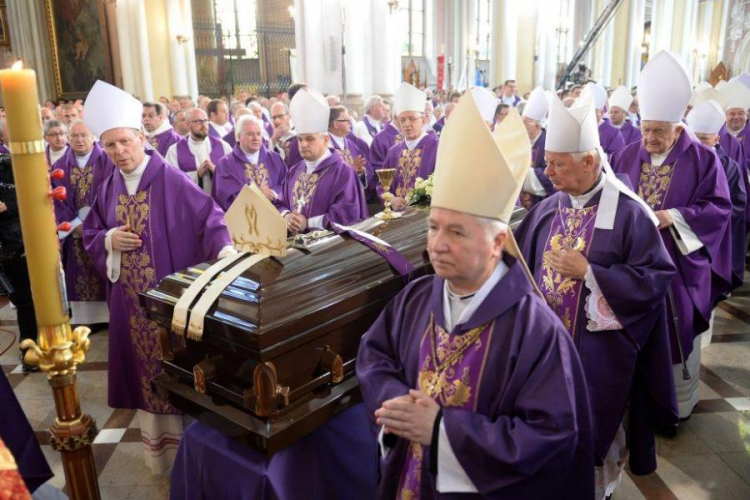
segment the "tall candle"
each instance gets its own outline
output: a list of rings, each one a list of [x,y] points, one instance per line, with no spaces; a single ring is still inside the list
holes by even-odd
[[[50,185],[44,149],[35,71],[15,66],[11,69],[0,70],[0,81],[5,109],[21,225],[37,321],[40,327],[65,323],[68,319],[60,257],[53,202],[49,195]]]

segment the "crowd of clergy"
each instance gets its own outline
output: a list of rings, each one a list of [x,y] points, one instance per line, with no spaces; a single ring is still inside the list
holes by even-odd
[[[240,92],[234,99],[179,99],[145,103],[107,83],[97,82],[84,102],[41,107],[49,168],[66,173],[52,182],[67,188],[67,200],[55,202],[58,223],[70,222],[70,231],[59,232],[73,324],[109,324],[109,406],[138,410],[146,460],[155,474],[168,471],[183,430],[183,417],[148,382],[160,372],[158,330],[139,305],[138,297],[172,272],[235,253],[224,216],[244,186],[254,184],[281,213],[291,235],[359,223],[381,208],[385,191],[376,174],[379,169],[396,169],[391,189],[393,210],[406,210],[417,180],[433,176],[427,250],[435,275],[413,280],[386,308],[362,339],[356,370],[380,454],[379,495],[383,498],[415,499],[462,493],[494,498],[607,498],[615,491],[627,461],[633,474],[648,474],[656,470],[655,433],[674,436],[697,404],[701,348],[710,343],[712,311],[743,281],[748,231],[750,74],[713,86],[704,82],[695,86],[680,59],[662,51],[643,67],[635,93],[624,87],[609,90],[594,82],[557,92],[538,88],[520,99],[511,79],[493,92],[479,86],[463,93],[430,92],[403,82],[390,103],[375,94],[366,100],[361,120],[338,100],[300,83],[270,101]],[[529,211],[513,231],[509,215],[520,206]],[[0,138],[7,144],[4,121],[0,120]]]

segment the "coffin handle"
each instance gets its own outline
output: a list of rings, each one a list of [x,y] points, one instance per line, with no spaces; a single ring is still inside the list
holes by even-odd
[[[321,367],[329,373],[331,378],[330,380],[332,384],[338,384],[344,379],[344,366],[342,357],[335,352],[330,346],[326,345],[320,360]]]
[[[269,361],[258,364],[254,371],[254,388],[248,402],[254,403],[254,410],[257,416],[269,416],[285,406],[289,405],[289,397],[290,391],[288,386],[279,386],[276,369],[274,363]]]

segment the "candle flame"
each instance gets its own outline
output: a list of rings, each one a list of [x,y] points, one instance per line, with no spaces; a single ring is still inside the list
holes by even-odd
[[[23,69],[23,63],[21,60],[17,60],[12,66],[11,69],[15,70],[19,70]]]

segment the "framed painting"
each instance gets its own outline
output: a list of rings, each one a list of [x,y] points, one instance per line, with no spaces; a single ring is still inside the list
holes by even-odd
[[[53,68],[57,99],[75,99],[84,98],[97,79],[112,82],[112,68],[103,0],[45,0],[48,28],[50,37]]]
[[[7,6],[5,0],[0,0],[0,48],[10,48],[10,38],[8,25],[7,20]]]

